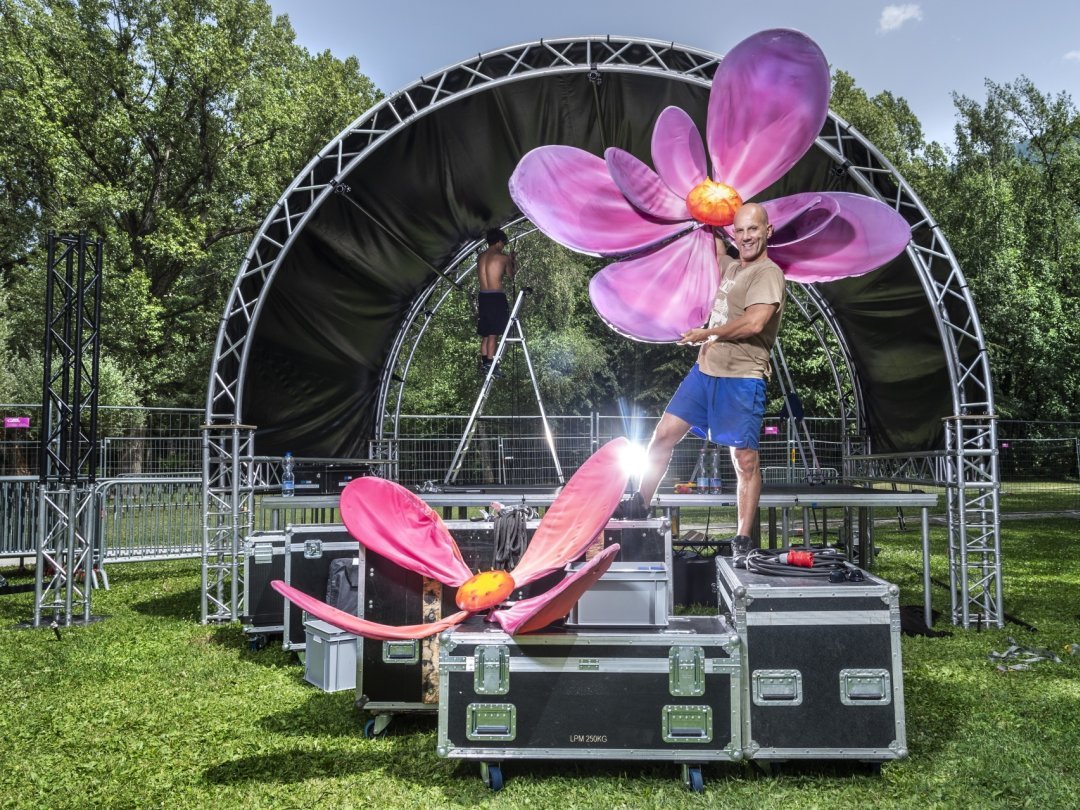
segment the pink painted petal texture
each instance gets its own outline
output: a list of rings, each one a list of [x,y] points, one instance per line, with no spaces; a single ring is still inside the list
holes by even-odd
[[[713,165],[713,179],[733,186],[745,201],[780,178],[801,158],[819,134],[827,116],[830,82],[828,63],[819,47],[802,33],[784,28],[759,32],[741,42],[725,56],[715,73],[709,101],[706,138]]]
[[[463,621],[470,614],[465,611],[458,612],[437,622],[403,626],[391,626],[368,621],[331,606],[279,580],[273,580],[270,585],[283,597],[311,615],[351,634],[374,640],[403,640],[424,638],[438,633]]]
[[[616,147],[610,147],[605,152],[605,160],[610,176],[628,201],[640,211],[653,217],[668,221],[677,222],[689,220],[691,216],[685,202],[685,198],[675,194],[651,168],[630,153]]]
[[[641,212],[628,202],[611,177],[603,159],[575,147],[553,145],[539,147],[526,154],[518,164],[509,181],[510,195],[522,213],[550,238],[571,249],[585,254],[601,256],[625,256],[659,243],[685,229],[685,222],[666,222]]]
[[[621,546],[614,543],[548,591],[533,597],[521,600],[509,609],[495,612],[488,618],[500,624],[504,631],[512,635],[533,632],[567,616],[579,599],[607,571]]]
[[[437,514],[419,497],[396,483],[376,477],[356,478],[346,486],[341,495],[340,508],[342,519],[350,534],[366,547],[405,568],[448,585],[459,586],[472,576],[472,571],[463,561],[459,548]]]
[[[685,200],[690,191],[708,176],[708,170],[704,145],[694,120],[681,108],[672,106],[664,109],[660,114],[654,128],[651,144],[651,154],[656,171],[673,192]]]
[[[783,269],[788,279],[804,283],[823,282],[867,273],[889,262],[903,250],[910,240],[910,226],[900,214],[880,201],[863,195],[839,192],[823,192],[820,196],[829,198],[837,204],[839,211],[823,229],[810,238],[788,244],[768,247],[769,256]]]
[[[768,243],[770,251],[774,248],[814,238],[840,213],[840,204],[834,196],[815,192],[809,192],[779,198],[762,203],[773,227],[773,234]]]
[[[700,326],[708,319],[719,280],[714,237],[710,228],[700,228],[670,244],[643,256],[609,265],[591,279],[589,288],[591,301],[599,316],[619,333],[643,342],[676,342],[686,330]]]
[[[626,438],[617,438],[607,443],[582,464],[562,489],[545,513],[518,564],[511,573],[518,588],[562,567],[580,557],[610,519],[624,492],[628,477],[621,459],[629,444]]]

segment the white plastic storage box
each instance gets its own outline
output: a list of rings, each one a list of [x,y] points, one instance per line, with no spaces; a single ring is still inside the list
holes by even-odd
[[[568,619],[568,625],[580,627],[662,627],[668,625],[668,571],[665,563],[633,562],[613,562],[607,571],[585,593],[572,610]]]
[[[304,623],[306,642],[305,669],[305,680],[326,692],[334,692],[355,689],[356,683],[357,637],[321,620],[308,619]]]

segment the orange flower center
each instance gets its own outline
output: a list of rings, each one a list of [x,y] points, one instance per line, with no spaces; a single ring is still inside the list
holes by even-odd
[[[509,573],[499,570],[492,570],[476,574],[459,587],[456,597],[456,603],[460,609],[473,612],[493,607],[506,599],[515,588],[515,582]]]
[[[742,206],[743,202],[737,191],[731,186],[707,178],[691,190],[685,200],[692,216],[698,221],[713,226],[726,226],[732,224],[737,210]]]

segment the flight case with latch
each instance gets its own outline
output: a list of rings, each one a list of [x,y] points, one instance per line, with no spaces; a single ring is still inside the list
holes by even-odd
[[[512,636],[478,616],[440,635],[438,754],[443,757],[480,760],[484,779],[495,790],[502,785],[501,761],[511,759],[665,760],[683,764],[683,778],[694,791],[702,788],[701,763],[742,760],[739,682],[741,653],[738,637],[723,618],[712,616],[674,616],[664,628],[572,628],[555,626],[535,633]]]
[[[743,646],[742,739],[746,757],[754,760],[851,759],[878,763],[907,756],[900,638],[899,593],[898,587],[847,563],[845,570],[855,581],[830,582],[828,578],[797,576],[773,576],[735,568],[730,559],[717,558],[717,582],[720,607],[738,633]]]
[[[341,523],[320,525],[292,525],[287,527],[283,578],[286,583],[321,600],[326,600],[331,568],[336,559],[355,561],[359,567],[363,559],[362,548]],[[299,652],[306,650],[306,636],[303,611],[291,603],[284,608],[283,627],[283,649]]]

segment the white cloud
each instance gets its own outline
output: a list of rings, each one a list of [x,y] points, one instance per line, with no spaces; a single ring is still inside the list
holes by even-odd
[[[1069,61],[1073,61],[1080,62],[1080,50],[1073,50],[1064,54],[1063,59]]]
[[[907,4],[903,5],[889,5],[883,8],[879,23],[878,34],[884,34],[895,30],[912,20],[921,21],[923,17],[922,8],[917,4]]]

